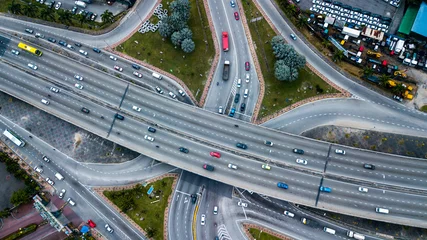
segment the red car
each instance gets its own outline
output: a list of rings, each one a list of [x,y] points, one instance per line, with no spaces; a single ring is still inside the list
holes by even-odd
[[[249,62],[245,62],[245,70],[248,71],[250,70],[250,63]]]
[[[218,158],[222,157],[220,156],[222,155],[218,152],[210,152],[210,156]]]
[[[239,16],[238,12],[234,12],[234,14],[235,20],[239,20]]]
[[[115,70],[122,72],[123,70],[124,69],[116,65],[114,67]]]
[[[89,219],[88,221],[88,225],[92,228],[95,228],[96,226],[96,225],[93,221]]]

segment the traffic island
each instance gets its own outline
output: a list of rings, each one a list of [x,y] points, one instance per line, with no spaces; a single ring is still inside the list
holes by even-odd
[[[175,80],[181,85],[187,87],[191,94],[196,101],[200,101],[205,89],[205,85],[212,75],[216,56],[212,32],[213,27],[208,20],[207,10],[207,4],[200,0],[189,0],[190,4],[190,17],[188,21],[188,27],[192,32],[192,39],[195,44],[195,50],[190,53],[186,53],[179,47],[175,47],[172,43],[170,37],[164,38],[159,34],[159,30],[148,31],[143,33],[136,32],[125,41],[114,46],[115,50],[138,60],[140,64],[152,69]],[[170,12],[169,6],[170,0],[161,1],[163,11]],[[156,25],[158,21],[151,16],[149,22]]]
[[[307,63],[306,66],[300,69],[297,80],[293,81],[280,81],[275,78],[275,66],[276,58],[273,53],[273,49],[271,43],[273,37],[281,34],[272,24],[261,8],[252,0],[242,0],[241,5],[244,10],[240,9],[245,28],[250,34],[246,33],[248,38],[249,42],[253,44],[259,64],[260,71],[256,70],[259,76],[261,88],[260,98],[256,113],[258,119],[257,123],[261,123],[292,109],[308,102],[314,101],[326,98],[341,97],[349,96],[349,94],[328,80]]]
[[[101,196],[121,214],[147,237],[153,239],[168,239],[167,230],[168,209],[172,198],[172,193],[177,184],[178,174],[168,173],[142,183],[138,183],[124,186],[95,188],[94,190]]]
[[[280,234],[267,228],[262,227],[258,225],[252,224],[243,224],[244,231],[248,239],[253,240],[290,240],[294,239],[282,234]]]

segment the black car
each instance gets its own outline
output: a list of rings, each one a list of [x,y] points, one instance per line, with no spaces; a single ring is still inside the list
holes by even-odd
[[[83,45],[81,44],[76,42],[75,45],[75,46],[80,47]]]
[[[49,37],[47,40],[53,43],[55,43],[57,41],[53,38]]]
[[[141,67],[135,64],[132,64],[132,67],[135,69],[139,70],[140,68]]]
[[[117,113],[115,114],[115,118],[116,118],[120,120],[124,120],[124,116],[121,115]]]
[[[247,145],[242,143],[238,143],[237,142],[236,147],[243,149],[247,149]]]
[[[294,153],[300,154],[304,154],[304,150],[295,148],[293,150]]]
[[[237,93],[235,96],[234,102],[237,103],[238,103],[240,98],[240,94]]]
[[[365,164],[362,166],[366,169],[375,170],[375,166],[371,164]]]
[[[66,47],[67,45],[68,44],[64,41],[60,40],[58,43],[61,45]]]
[[[148,131],[154,133],[156,132],[156,129],[152,127],[148,127]]]
[[[94,14],[92,12],[88,12],[86,16],[86,19],[89,20],[92,18],[90,17]]]
[[[87,114],[90,113],[90,110],[84,107],[80,110],[83,112]]]
[[[244,103],[242,103],[240,107],[240,111],[242,112],[245,111],[246,104]]]
[[[179,151],[185,153],[189,153],[189,150],[183,147],[181,147],[180,146]]]
[[[93,51],[97,53],[102,53],[100,52],[102,51],[97,48],[93,48]]]
[[[203,167],[205,170],[210,171],[214,171],[214,167],[210,165],[206,164],[204,164]]]
[[[91,20],[94,21],[98,15],[95,13],[91,16]]]
[[[197,195],[195,194],[191,194],[192,203],[195,204],[197,200]]]

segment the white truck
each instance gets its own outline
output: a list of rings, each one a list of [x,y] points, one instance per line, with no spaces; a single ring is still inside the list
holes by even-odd
[[[404,46],[405,41],[400,39],[401,40],[398,40],[395,46],[395,53],[400,53],[402,49]]]
[[[349,230],[348,232],[347,230],[347,236],[351,238],[354,238],[358,240],[365,240],[365,236],[359,233],[354,232]]]
[[[83,8],[86,8],[87,4],[85,2],[81,1],[75,1],[75,5]]]

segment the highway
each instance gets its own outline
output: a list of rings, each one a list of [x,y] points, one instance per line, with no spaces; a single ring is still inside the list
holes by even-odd
[[[239,11],[241,7],[237,2],[234,8],[231,7],[229,1],[224,1],[210,0],[208,1],[213,23],[217,37],[221,54],[205,104],[204,108],[213,112],[218,112],[219,106],[223,107],[225,115],[228,115],[232,107],[236,109],[235,118],[245,121],[250,121],[258,98],[260,89],[257,75],[249,47],[248,41],[245,34],[242,22],[242,17]],[[225,52],[222,49],[222,32],[228,32],[229,42],[229,51]],[[224,63],[226,60],[230,61],[230,66],[229,79],[224,81],[222,77]],[[245,71],[245,62],[249,62],[251,67],[249,71]],[[238,103],[233,102],[236,94],[240,94],[240,99]],[[240,111],[241,103],[246,103],[245,111]],[[239,20],[235,20],[234,12],[238,12],[239,16]],[[246,88],[249,93],[247,98],[243,97]],[[241,79],[241,87],[237,86],[238,79]],[[246,80],[246,74],[250,74],[248,82]]]
[[[228,118],[186,105],[154,93],[129,85],[125,93],[125,83],[119,83],[115,88],[123,90],[114,97],[115,91],[110,91],[108,95],[88,93],[88,97],[103,103],[105,98],[112,99],[126,95],[121,104],[121,113],[125,115],[125,121],[114,120],[114,115],[118,110],[118,101],[110,108],[102,107],[87,99],[85,89],[77,92],[81,97],[62,89],[59,94],[53,94],[51,104],[47,107],[38,101],[49,92],[43,80],[15,70],[2,62],[1,67],[6,70],[1,76],[3,90],[31,103],[57,116],[92,132],[135,150],[175,166],[221,181],[275,197],[310,206],[315,205],[319,186],[329,149],[329,144],[290,135],[237,121],[239,128],[234,127]],[[406,169],[412,169],[416,173],[401,171],[401,157],[369,152],[345,147],[347,154],[343,157],[332,154],[326,169],[327,177],[340,178],[353,175],[351,180],[358,182],[352,187],[356,190],[360,183],[369,184],[372,180],[376,183],[406,187],[419,191],[415,188],[425,189],[425,175],[420,169],[421,160],[413,160],[405,165]],[[302,168],[294,161],[298,157],[290,151],[295,147],[306,149],[304,157],[310,164]],[[144,140],[144,134],[148,133],[146,128],[155,124],[159,127],[155,135],[155,143]],[[371,159],[371,164],[379,164],[374,172],[362,169],[361,154]],[[277,191],[276,182],[284,181],[291,187],[286,191]],[[204,171],[201,167],[204,163],[212,163],[217,169],[212,173]],[[358,208],[347,208],[338,210],[353,215],[362,215]],[[223,155],[222,160],[211,159],[209,152],[213,150],[220,151]],[[247,151],[239,151],[234,146],[238,140],[248,144]],[[268,160],[272,166],[272,170],[268,172],[259,167]],[[263,142],[266,135],[276,144],[272,147],[265,146]],[[381,160],[386,156],[390,161],[390,166],[396,165],[396,167],[381,166]],[[190,149],[190,154],[184,154],[177,151],[181,145]],[[236,164],[239,168],[237,171],[226,168],[228,163]],[[85,114],[80,111],[82,105],[92,110],[90,114]],[[139,113],[132,110],[134,104],[144,109]],[[422,219],[424,215],[413,214],[411,219]],[[389,218],[375,214],[376,218],[386,220]],[[402,182],[399,176],[405,176],[406,181]],[[12,77],[7,72],[17,72]],[[383,205],[379,198],[377,205]],[[155,149],[155,144],[160,145],[159,149]],[[214,119],[213,123],[205,119]],[[214,144],[221,140],[221,145]],[[310,149],[305,143],[309,141]],[[172,156],[180,156],[178,160]],[[418,224],[416,220],[410,224]],[[101,91],[106,87],[102,84]]]

